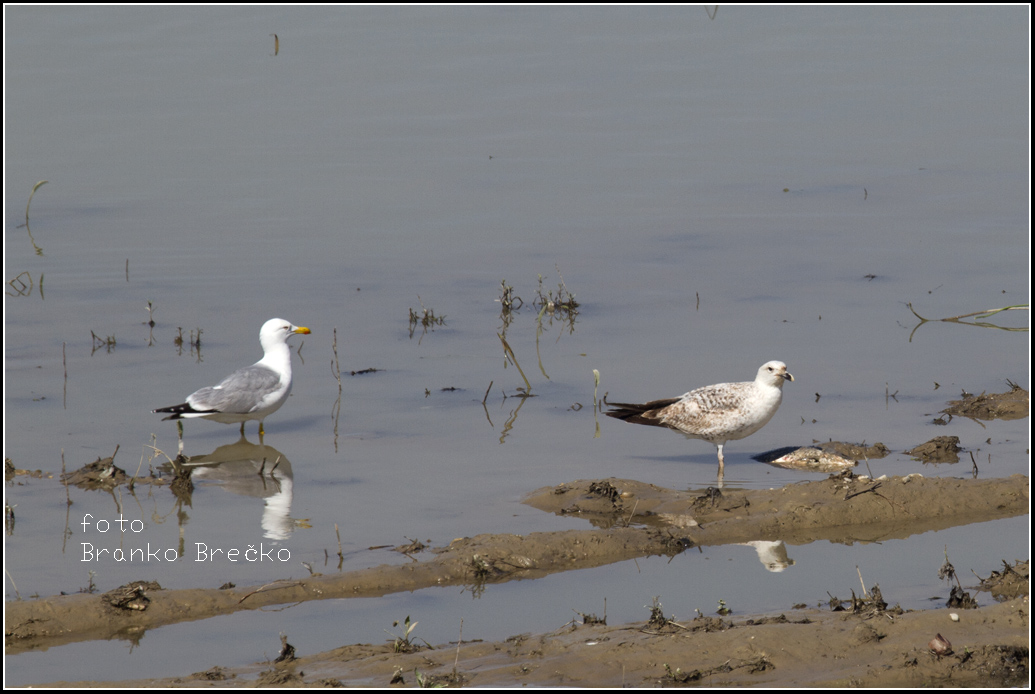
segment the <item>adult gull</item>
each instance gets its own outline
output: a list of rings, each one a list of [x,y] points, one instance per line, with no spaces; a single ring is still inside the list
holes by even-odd
[[[795,380],[782,361],[770,361],[760,367],[754,381],[710,385],[686,393],[680,397],[653,401],[642,404],[620,403],[606,403],[613,409],[605,414],[628,422],[670,428],[689,438],[706,440],[717,446],[718,458],[718,482],[721,487],[724,471],[723,447],[727,441],[742,439],[760,430],[775,414],[782,400],[782,387],[785,381]]]
[[[154,413],[170,413],[162,421],[201,418],[226,424],[240,423],[243,437],[245,422],[258,419],[260,440],[264,435],[263,420],[282,406],[288,398],[292,384],[291,354],[286,342],[291,335],[312,333],[307,327],[297,327],[282,319],[274,318],[265,323],[260,332],[260,342],[264,352],[263,358],[254,364],[235,371],[217,385],[203,388],[189,395],[184,403],[155,409]]]

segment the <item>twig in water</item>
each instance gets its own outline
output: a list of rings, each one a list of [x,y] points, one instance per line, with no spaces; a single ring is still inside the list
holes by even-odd
[[[963,314],[951,317],[939,319],[929,319],[919,315],[913,308],[911,303],[906,302],[907,307],[920,321],[911,334],[910,341],[918,328],[926,322],[947,322],[980,327],[996,328],[1001,330],[1019,332],[1027,331],[1028,327],[1005,327],[992,324],[981,320],[1009,310],[1029,310],[1029,304],[1021,304]],[[965,321],[964,318],[976,318],[974,322]]]
[[[32,198],[40,187],[48,182],[48,180],[41,180],[35,184],[31,192],[27,202],[25,214],[26,225],[28,228],[29,218],[29,210],[31,203]]]
[[[505,354],[518,370],[524,381],[526,386],[526,389],[524,394],[526,397],[531,394],[531,385],[517,361],[513,351],[506,340],[501,334],[497,333],[505,350]]]

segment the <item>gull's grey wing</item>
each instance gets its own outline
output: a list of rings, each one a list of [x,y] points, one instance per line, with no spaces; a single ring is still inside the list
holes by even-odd
[[[195,392],[187,398],[187,403],[198,411],[213,411],[238,414],[246,414],[258,408],[266,397],[280,388],[281,384],[280,376],[270,368],[256,364],[236,371],[214,387],[205,387]]]

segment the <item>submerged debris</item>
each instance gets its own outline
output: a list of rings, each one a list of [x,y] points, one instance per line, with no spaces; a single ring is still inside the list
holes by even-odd
[[[889,609],[883,598],[878,584],[871,587],[869,596],[857,597],[852,589],[852,600],[841,600],[829,593],[830,598],[829,605],[830,609],[835,612],[848,611],[868,619],[886,614],[891,615],[899,615],[905,612],[898,604]]]
[[[1006,600],[1027,595],[1029,591],[1029,574],[1030,564],[1028,560],[1016,561],[1012,566],[1004,560],[1002,572],[994,571],[986,578],[981,578],[978,590],[988,591],[996,601],[1002,602]]]
[[[1011,387],[1010,391],[998,394],[982,394],[976,396],[964,393],[962,400],[950,401],[949,406],[940,412],[950,415],[985,420],[1002,419],[1011,420],[1025,418],[1029,413],[1029,392],[1013,382],[1006,381]]]
[[[392,548],[392,551],[407,555],[417,553],[427,549],[428,545],[418,540],[411,540],[408,544],[399,546]]]
[[[433,332],[436,326],[445,326],[446,315],[436,316],[434,310],[424,307],[423,302],[418,294],[418,300],[421,306],[421,310],[418,314],[412,307],[409,310],[409,336],[411,340],[418,325],[422,326],[423,330],[421,337],[429,331]]]
[[[691,621],[690,631],[695,632],[699,632],[712,633],[725,631],[734,628],[733,620],[725,621],[718,617],[711,617],[700,614]]]
[[[588,490],[590,494],[599,495],[610,501],[613,507],[618,508],[621,506],[620,492],[610,481],[604,481],[594,482],[590,485]]]
[[[114,458],[118,450],[118,445],[113,455],[103,459],[99,458],[95,461],[69,473],[65,473],[61,477],[62,481],[73,486],[88,490],[96,490],[101,489],[109,491],[126,482],[127,478],[125,471],[114,465]]]
[[[582,624],[586,626],[607,626],[607,619],[606,614],[602,618],[597,616],[595,613],[583,613],[576,611],[576,613],[583,619]]]
[[[952,586],[950,589],[950,594],[945,607],[960,609],[977,609],[979,606],[977,602],[969,593],[958,586]]]
[[[787,469],[794,469],[824,472],[834,472],[847,469],[858,465],[858,461],[846,458],[836,453],[814,447],[801,447],[771,460],[763,461],[772,465]]]
[[[288,643],[286,634],[280,634],[281,645],[281,649],[278,656],[273,663],[289,662],[296,659],[294,646]]]
[[[828,453],[833,453],[846,458],[852,459],[856,461],[866,459],[870,460],[883,458],[890,454],[890,449],[882,443],[878,442],[867,447],[865,443],[857,444],[835,441],[830,441],[822,443],[814,441],[813,443],[819,448]]]
[[[946,545],[945,554],[945,561],[939,569],[938,574],[939,579],[946,580],[950,583],[950,594],[946,606],[950,608],[975,609],[979,607],[976,601],[969,593],[964,590],[954,567],[948,557],[948,549]],[[953,580],[955,580],[955,585],[951,585]]]
[[[146,610],[151,601],[147,596],[147,591],[158,591],[163,589],[157,582],[148,581],[126,584],[103,594],[102,599],[116,609],[142,611]]]
[[[236,678],[236,674],[219,666],[215,666],[207,670],[194,673],[190,675],[190,679],[196,680],[213,681],[223,681],[229,679]]]
[[[905,453],[924,463],[959,463],[958,453],[963,450],[959,445],[959,438],[955,436],[941,436],[936,437],[925,443],[921,444],[910,450],[905,451]]]
[[[192,495],[194,488],[192,480],[192,473],[195,468],[180,464],[186,462],[181,453],[173,464],[175,474],[172,482],[170,488],[176,498],[183,503],[189,506],[192,504]]]
[[[26,476],[37,479],[53,477],[52,473],[45,473],[39,469],[34,471],[25,469],[20,469],[15,467],[13,461],[9,458],[5,458],[5,481],[9,482],[18,476]]]
[[[874,460],[886,457],[891,451],[881,441],[869,446],[864,443],[858,444],[836,441],[819,442],[813,440],[813,445],[796,448],[780,448],[754,457],[755,460],[783,468],[833,473],[857,466],[859,460]]]

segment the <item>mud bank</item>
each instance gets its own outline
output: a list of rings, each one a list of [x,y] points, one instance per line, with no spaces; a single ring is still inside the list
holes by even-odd
[[[165,625],[299,601],[377,596],[435,586],[463,585],[467,586],[537,578],[551,573],[599,566],[640,556],[676,554],[690,547],[776,539],[789,544],[802,544],[818,540],[878,540],[901,537],[928,530],[1022,514],[1028,511],[1028,478],[1019,475],[1004,479],[966,480],[914,476],[873,480],[846,473],[826,479],[773,490],[680,492],[630,480],[579,481],[542,489],[529,496],[527,503],[550,512],[581,515],[598,529],[515,535],[484,535],[459,539],[435,551],[429,560],[401,565],[386,565],[339,575],[323,575],[244,588],[163,590],[157,584],[133,583],[104,595],[72,595],[6,604],[5,635],[7,656],[73,642],[112,638]]]
[[[861,615],[814,610],[797,610],[761,618],[701,619],[678,625],[571,626],[562,631],[537,635],[522,634],[497,642],[452,643],[408,653],[396,652],[392,644],[345,646],[316,655],[234,669],[217,667],[178,679],[60,683],[57,686],[141,687],[258,686],[418,686],[459,685],[485,687],[508,686],[719,686],[814,687],[1023,686],[1028,680],[1028,601],[1026,597],[959,614],[959,622],[953,622],[947,609],[906,613]],[[927,644],[937,633],[951,643],[952,654],[934,655]]]

